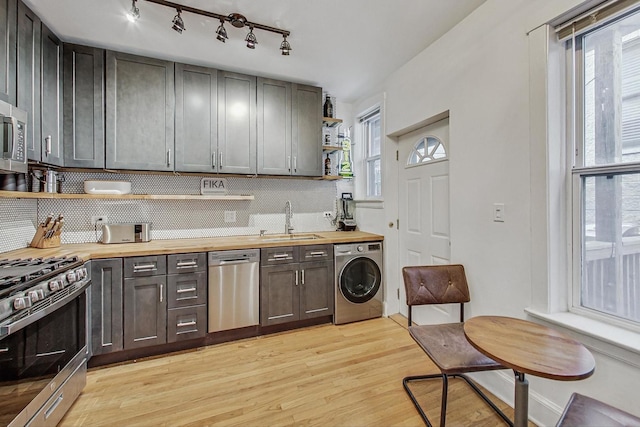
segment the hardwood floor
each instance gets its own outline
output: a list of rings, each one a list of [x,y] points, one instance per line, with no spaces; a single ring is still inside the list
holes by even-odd
[[[207,347],[187,352],[115,366],[90,370],[84,391],[59,426],[233,426],[422,426],[422,421],[402,387],[403,376],[438,372],[408,334],[400,318],[380,318],[346,325],[324,325]],[[460,380],[452,380],[450,386],[447,425],[499,426],[505,424]],[[440,381],[429,381],[413,386],[422,397],[421,403],[436,426],[439,422]],[[508,416],[512,417],[514,411],[505,404],[495,400]]]

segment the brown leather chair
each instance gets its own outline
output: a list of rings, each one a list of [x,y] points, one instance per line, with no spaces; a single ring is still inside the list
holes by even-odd
[[[508,425],[513,426],[511,421],[479,388],[465,373],[503,369],[507,368],[475,350],[467,340],[463,332],[464,310],[464,303],[471,301],[463,265],[439,265],[437,266],[409,266],[402,269],[406,293],[408,312],[409,333],[439,369],[442,373],[436,374],[404,377],[402,384],[427,426],[431,427],[431,424],[409,387],[410,382],[422,380],[442,379],[442,390],[440,426],[445,426],[447,401],[448,379],[454,377],[463,379]],[[460,323],[412,326],[412,307],[422,305],[447,304],[460,303]]]
[[[640,418],[597,400],[577,393],[573,393],[570,398],[561,417],[555,427],[586,426],[611,427],[636,427],[640,426]]]

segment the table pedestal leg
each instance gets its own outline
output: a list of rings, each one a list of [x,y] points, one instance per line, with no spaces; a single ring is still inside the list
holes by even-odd
[[[525,377],[525,374],[514,371],[516,379],[515,382],[515,394],[514,417],[514,427],[526,427],[528,424],[528,381]]]

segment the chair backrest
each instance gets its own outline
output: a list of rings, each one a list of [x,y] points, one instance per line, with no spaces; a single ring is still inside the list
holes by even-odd
[[[450,265],[406,266],[402,270],[405,287],[408,310],[408,317],[409,327],[412,323],[411,316],[413,306],[439,304],[460,303],[460,321],[464,322],[464,317],[463,304],[470,301],[470,296],[464,268],[461,264]]]

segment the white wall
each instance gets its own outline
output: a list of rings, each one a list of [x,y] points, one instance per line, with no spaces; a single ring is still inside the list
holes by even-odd
[[[525,309],[531,305],[531,274],[540,266],[532,264],[531,234],[532,216],[546,215],[546,192],[530,190],[540,184],[530,180],[529,53],[527,32],[580,5],[579,0],[487,0],[487,2],[456,27],[389,77],[384,86],[386,97],[385,131],[387,136],[448,110],[450,114],[450,159],[451,259],[465,265],[471,288],[472,301],[468,308],[468,316],[494,314],[525,318]],[[635,397],[639,372],[636,368],[598,353],[596,373],[589,380],[566,383],[531,378],[530,417],[542,425],[553,424],[572,391],[578,391],[638,413]],[[510,375],[496,374],[494,378],[480,379],[505,400],[512,402],[513,383]],[[386,140],[390,146],[385,151],[385,172],[396,167],[394,141]],[[492,221],[492,207],[494,202],[505,203],[505,223],[497,223]],[[384,213],[377,221],[397,212],[397,202],[392,206],[385,191]],[[385,175],[385,190],[398,188],[393,174]],[[386,282],[397,281],[398,268],[387,269]],[[389,260],[397,257],[387,253]]]

